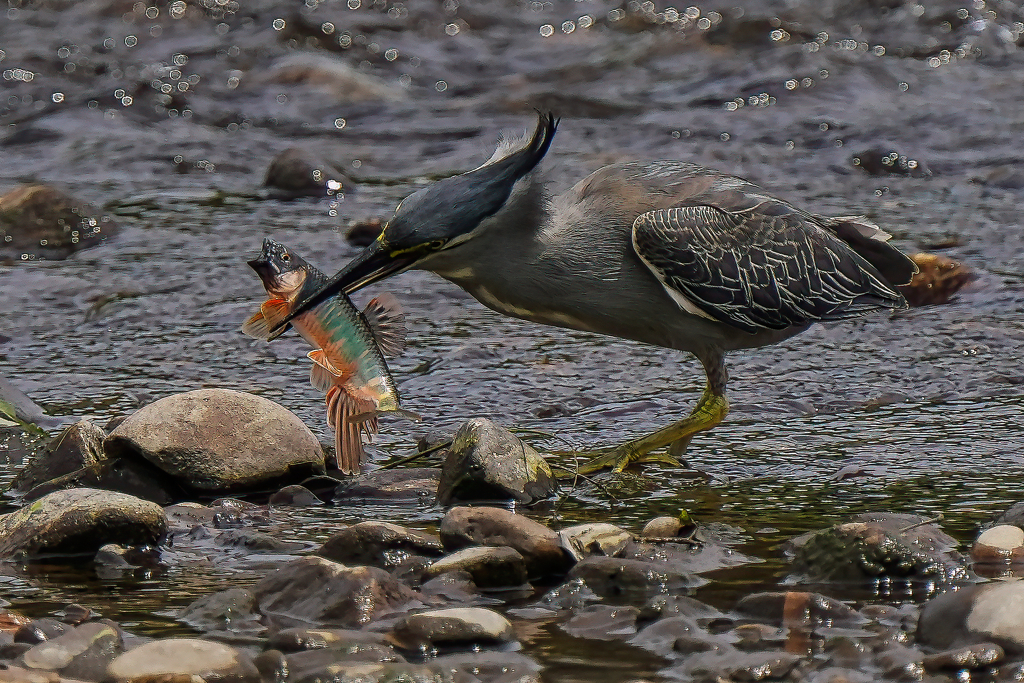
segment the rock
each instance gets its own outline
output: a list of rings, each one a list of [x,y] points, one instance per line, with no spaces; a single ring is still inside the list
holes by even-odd
[[[414,592],[381,569],[373,567],[350,567],[319,557],[305,557],[287,564],[257,583],[252,592],[257,602],[259,612],[273,621],[286,627],[308,624],[320,624],[345,627],[360,627],[376,618],[404,607],[417,598]]]
[[[62,430],[61,434],[49,441],[17,474],[10,488],[18,493],[25,493],[42,483],[96,464],[103,459],[103,442],[107,433],[88,420],[82,420]]]
[[[1003,660],[1004,652],[1002,648],[992,643],[979,643],[925,656],[922,661],[925,670],[929,671],[975,669],[986,668]]]
[[[568,620],[560,624],[560,628],[567,633],[575,637],[596,640],[615,640],[628,638],[636,634],[636,624],[640,611],[637,607],[627,606],[593,605],[581,610],[574,610]]]
[[[633,536],[630,532],[608,523],[588,523],[565,528],[559,532],[561,546],[574,560],[578,561],[592,555],[601,555],[611,557],[619,555],[632,540]]]
[[[176,619],[202,632],[219,631],[229,631],[233,634],[245,633],[250,634],[260,634],[265,630],[256,611],[255,597],[251,591],[240,588],[232,588],[203,596],[179,611]]]
[[[90,622],[81,625],[57,637],[34,646],[22,655],[21,663],[30,668],[59,672],[63,677],[87,680],[101,680],[105,676],[109,662],[124,650],[120,631],[112,623]]]
[[[322,197],[352,190],[352,181],[335,165],[315,155],[298,148],[288,148],[275,156],[268,167],[263,184],[287,197],[300,197],[305,196]]]
[[[996,643],[1009,653],[1019,656],[1024,654],[1024,581],[1015,580],[971,586],[941,594],[925,604],[919,618],[917,636],[918,640],[928,646],[945,650],[988,641]]]
[[[839,601],[820,594],[797,591],[757,593],[745,596],[736,604],[735,611],[742,616],[753,618],[766,623],[789,628],[814,628],[822,625],[849,626],[859,625],[865,621],[864,617],[851,607]]]
[[[405,648],[411,650],[420,650],[431,647],[445,647],[457,645],[468,646],[485,645],[510,642],[515,639],[511,623],[503,616],[491,610],[477,607],[461,607],[457,608],[435,610],[409,615],[394,628],[393,634]]]
[[[472,546],[448,555],[434,562],[424,570],[424,577],[429,579],[447,572],[464,571],[470,574],[475,584],[481,588],[517,588],[527,584],[527,572],[524,558],[515,549],[505,547]]]
[[[640,534],[641,538],[667,538],[680,536],[683,531],[687,529],[693,529],[692,525],[684,525],[678,517],[664,516],[650,520],[644,527]]]
[[[994,520],[992,525],[1012,525],[1024,528],[1024,500],[1013,505]]]
[[[128,683],[159,680],[170,681],[206,680],[227,683],[260,683],[260,674],[250,657],[238,649],[221,643],[194,638],[168,638],[149,642],[125,652],[111,662],[107,671],[107,679],[113,683]]]
[[[286,486],[275,493],[268,500],[269,505],[275,507],[306,507],[323,505],[325,503],[308,489],[300,485],[295,484]]]
[[[574,566],[568,575],[570,580],[577,579],[583,581],[589,589],[599,596],[608,599],[618,599],[642,603],[658,593],[678,593],[702,585],[705,581],[685,572],[678,571],[659,563],[647,561],[615,558],[593,555],[582,560]]]
[[[658,620],[642,629],[628,643],[664,657],[680,652],[690,653],[717,650],[732,650],[731,640],[722,635],[713,636],[699,626],[695,620],[686,616],[675,616]]]
[[[683,542],[684,538],[680,537],[680,543],[668,542],[649,543],[641,542],[631,542],[626,544],[616,556],[628,559],[652,561],[670,566],[678,570],[693,573],[704,573],[758,561],[722,544],[716,539],[702,530],[697,530],[702,542],[696,545]]]
[[[971,269],[959,262],[937,254],[919,253],[910,256],[918,266],[919,270],[907,284],[896,287],[904,296],[911,307],[942,304],[948,302],[957,292],[974,279],[974,274]]]
[[[343,59],[326,54],[311,52],[293,52],[274,63],[270,68],[269,80],[273,83],[310,85],[334,97],[340,102],[391,102],[405,99],[405,91],[390,85],[381,79],[358,71]]]
[[[438,503],[449,506],[453,501],[512,500],[527,504],[550,497],[558,490],[557,482],[551,470],[539,453],[506,430],[490,420],[479,418],[466,422],[455,435],[449,454],[444,463],[437,491]]]
[[[46,185],[29,184],[20,186],[0,197],[0,260],[64,259],[76,251],[99,244],[102,240],[116,233],[118,226],[111,217],[77,201],[59,190]]]
[[[141,458],[151,463],[189,489],[201,492],[220,492],[261,488],[288,479],[299,480],[311,474],[324,472],[324,456],[319,441],[295,415],[278,404],[254,395],[226,389],[202,389],[163,398],[140,409],[114,430],[105,440],[105,451],[109,457]]]
[[[112,542],[128,545],[156,544],[166,533],[167,525],[161,508],[156,504],[120,493],[90,489],[72,489],[51,493],[14,512],[0,516],[0,557],[26,556],[30,557],[45,554],[72,554],[93,553],[104,544]]]
[[[38,644],[58,637],[68,632],[69,626],[56,619],[46,617],[33,620],[18,627],[14,634],[14,641],[19,643]]]
[[[432,503],[435,499],[440,477],[440,470],[436,468],[404,468],[402,469],[379,470],[346,480],[337,486],[333,501],[337,503],[361,503],[367,501],[406,501],[411,500]]]
[[[663,671],[667,677],[703,681],[743,681],[784,680],[802,659],[801,655],[780,651],[761,651],[748,653],[734,650],[713,650],[715,651],[698,652],[685,659],[682,664]]]
[[[33,500],[53,492],[70,488],[92,488],[116,491],[130,495],[162,505],[168,504],[185,496],[184,490],[167,475],[148,462],[123,458],[107,459],[104,453],[104,458],[99,462],[42,483],[25,492],[24,500]]]
[[[51,672],[32,671],[18,666],[4,664],[0,669],[0,683],[57,683],[57,677]]]
[[[446,550],[456,550],[472,545],[511,547],[523,556],[529,576],[538,577],[564,574],[574,562],[563,549],[559,534],[540,523],[505,509],[490,507],[452,507],[442,520],[439,531],[441,540]]]
[[[971,557],[975,562],[975,570],[986,576],[998,574],[1010,564],[1018,564],[1024,561],[1024,531],[1019,527],[1011,525],[1000,525],[990,528],[981,533],[971,549]],[[984,569],[978,565],[995,565],[995,567]]]
[[[308,547],[305,543],[297,541],[287,541],[276,537],[268,533],[248,528],[238,528],[221,531],[216,537],[216,545],[224,547],[240,548],[250,553],[264,553],[285,554],[298,551]]]
[[[908,514],[877,513],[857,515],[852,522],[837,525],[829,529],[804,535],[791,541],[794,568],[813,578],[834,581],[864,581],[884,577],[942,584],[971,579],[961,555],[955,551],[956,541],[932,524],[920,524],[926,518]]]
[[[283,675],[265,680],[278,681],[294,681],[302,683],[322,683],[338,681],[357,683],[383,683],[413,681],[433,681],[433,679],[407,677],[399,675],[394,678],[383,678],[373,674],[380,672],[389,672],[390,667],[380,665],[387,663],[405,663],[405,659],[391,646],[365,644],[352,649],[344,648],[321,650],[306,650],[290,653],[284,657]],[[404,673],[409,672],[409,667],[402,667]]]
[[[375,648],[388,646],[386,637],[382,634],[361,630],[337,629],[316,629],[304,627],[282,629],[268,639],[268,646],[286,652],[293,652],[305,650],[343,650],[350,653],[369,647]]]
[[[345,233],[345,240],[351,245],[361,247],[368,246],[373,243],[383,230],[383,221],[379,218],[371,218],[353,223]],[[419,450],[426,450],[422,448]]]
[[[390,569],[412,556],[439,557],[443,555],[443,549],[441,541],[438,537],[386,522],[365,521],[342,529],[330,537],[316,553],[321,556],[342,563],[366,564]]]

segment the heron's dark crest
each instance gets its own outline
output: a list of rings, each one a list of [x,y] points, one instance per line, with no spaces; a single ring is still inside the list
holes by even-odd
[[[485,164],[475,170],[439,181],[411,195],[404,200],[386,227],[382,238],[390,250],[414,249],[435,240],[448,240],[471,232],[485,219],[494,215],[502,208],[512,192],[515,183],[533,170],[549,150],[559,120],[549,113],[540,113],[537,126],[529,142],[522,148],[502,158]]]

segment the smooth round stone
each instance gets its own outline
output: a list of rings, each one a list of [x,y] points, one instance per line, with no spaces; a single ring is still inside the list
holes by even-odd
[[[400,625],[396,627],[395,632],[401,639],[415,643],[428,642],[436,645],[458,643],[500,643],[514,640],[514,633],[511,623],[503,616],[489,609],[471,607],[434,610],[415,614],[406,617]]]
[[[1024,556],[1024,530],[1016,526],[1008,525],[999,525],[986,530],[979,536],[971,550],[971,556],[977,562],[1005,562],[1017,560]]]
[[[194,638],[169,638],[146,643],[119,656],[111,662],[108,668],[108,679],[121,683],[154,680],[161,676],[173,681],[179,676],[194,676],[225,683],[260,683],[260,674],[252,660],[246,655],[235,648],[221,643]]]

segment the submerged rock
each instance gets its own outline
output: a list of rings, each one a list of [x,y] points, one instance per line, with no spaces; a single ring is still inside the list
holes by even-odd
[[[49,494],[14,512],[0,516],[0,557],[93,553],[104,544],[146,545],[157,543],[166,533],[167,526],[162,508],[154,503],[121,493],[91,489],[73,489]]]
[[[338,485],[334,493],[334,502],[339,504],[352,503],[360,503],[367,500],[404,502],[408,501],[430,503],[434,501],[440,479],[440,470],[436,468],[404,468],[400,469],[379,470],[345,480]]]
[[[416,593],[381,569],[374,567],[350,567],[319,557],[305,557],[287,564],[257,583],[252,592],[256,600],[259,612],[281,626],[289,627],[301,624],[320,624],[347,627],[361,627],[376,618],[404,607],[417,599]]]
[[[391,569],[412,556],[431,557],[439,557],[444,554],[441,541],[438,537],[386,522],[365,521],[342,529],[330,537],[316,553],[321,556],[341,563],[366,564]]]
[[[235,634],[245,632],[259,632],[264,630],[255,609],[255,598],[250,590],[239,588],[232,588],[203,596],[181,610],[177,616],[178,620],[200,631],[229,631]]]
[[[476,418],[465,423],[454,436],[449,454],[444,463],[437,491],[438,502],[446,506],[454,501],[513,500],[527,504],[550,497],[558,490],[558,484],[550,468],[538,452],[502,427],[485,418]]]
[[[641,604],[653,596],[662,593],[669,594],[685,592],[707,582],[684,571],[680,571],[664,564],[655,562],[599,556],[594,555],[584,559],[574,566],[569,573],[569,578],[581,580],[593,593],[605,598],[625,600]]]
[[[578,561],[593,555],[613,557],[620,555],[626,547],[633,539],[633,535],[624,529],[608,523],[588,523],[565,528],[559,532],[561,546],[574,560]]]
[[[0,260],[64,259],[79,250],[98,244],[105,238],[115,233],[118,227],[111,217],[81,203],[64,193],[47,185],[30,184],[20,186],[0,197]]]
[[[735,608],[740,615],[778,626],[785,626],[791,628],[816,627],[823,624],[827,625],[850,626],[862,623],[865,619],[856,611],[844,603],[820,594],[797,591],[757,593],[748,595],[740,599]]]
[[[369,631],[348,629],[320,629],[304,627],[297,627],[280,630],[268,639],[268,646],[284,652],[294,652],[306,650],[342,650],[350,654],[365,649],[375,651],[379,648],[389,646],[385,635]]]
[[[447,550],[456,550],[472,545],[511,547],[525,559],[528,574],[533,577],[564,574],[574,562],[562,547],[558,533],[533,520],[505,509],[490,507],[454,507],[443,517],[439,531],[441,540]]]
[[[225,644],[194,638],[168,638],[145,643],[122,654],[111,662],[107,671],[107,680],[113,683],[128,683],[140,681],[183,680],[229,681],[233,683],[261,683],[260,674],[251,658],[240,650]]]
[[[796,570],[816,579],[839,581],[873,580],[882,577],[945,583],[971,579],[962,557],[955,549],[956,541],[921,516],[908,514],[873,513],[856,516],[853,521],[801,536],[791,542],[794,553],[793,565]]]
[[[206,493],[253,489],[303,479],[311,474],[324,472],[324,456],[319,442],[298,417],[278,404],[254,395],[226,389],[203,389],[170,396],[143,407],[118,426],[105,440],[107,457],[141,458],[151,463],[188,489]]]

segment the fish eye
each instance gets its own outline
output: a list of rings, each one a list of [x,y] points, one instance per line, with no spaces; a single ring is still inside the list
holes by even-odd
[[[289,254],[287,252],[283,253],[281,257],[282,261],[286,262],[290,262],[291,258]]]

